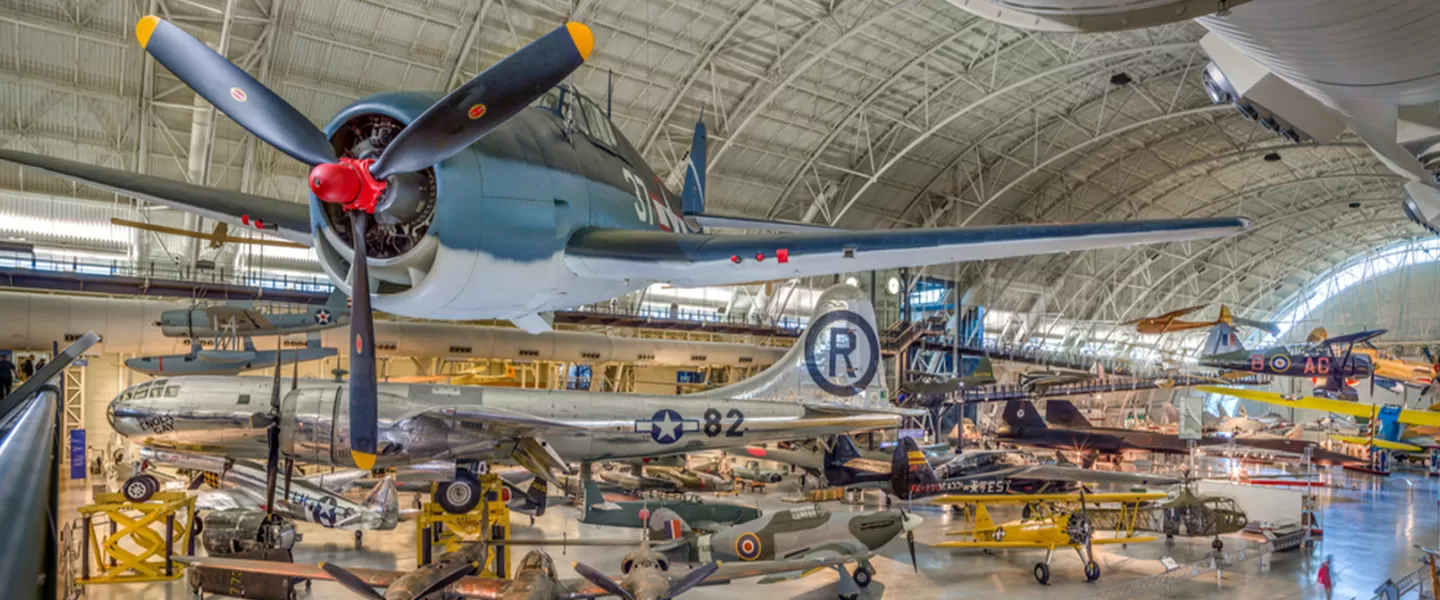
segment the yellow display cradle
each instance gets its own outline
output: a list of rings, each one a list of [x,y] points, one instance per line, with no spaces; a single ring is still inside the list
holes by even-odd
[[[463,543],[484,540],[507,540],[510,529],[510,512],[506,503],[508,492],[497,475],[487,474],[476,477],[482,491],[482,500],[471,512],[464,514],[450,514],[437,502],[425,502],[419,512],[417,524],[417,564],[428,564],[437,556],[460,549]],[[508,578],[510,563],[509,547],[493,545],[480,575],[502,578]]]
[[[83,523],[80,531],[81,557],[80,576],[75,580],[79,584],[123,583],[177,580],[183,575],[183,566],[170,560],[179,548],[189,555],[193,554],[192,524],[195,518],[194,497],[182,492],[155,492],[150,501],[137,503],[128,501],[119,493],[97,493],[94,503],[78,507]],[[108,531],[102,532],[96,529],[108,526]],[[106,519],[96,520],[97,515],[103,515]]]

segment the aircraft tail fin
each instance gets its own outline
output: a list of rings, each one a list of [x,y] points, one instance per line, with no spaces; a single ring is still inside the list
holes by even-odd
[[[1065,427],[1080,429],[1089,429],[1094,427],[1072,402],[1065,400],[1051,400],[1047,402],[1046,419],[1050,423]]]
[[[834,486],[845,486],[854,483],[857,478],[854,470],[846,466],[848,462],[861,456],[852,439],[848,434],[834,436],[824,454],[822,465],[822,473],[829,485]]]
[[[1233,325],[1228,323],[1221,322],[1212,327],[1202,349],[1201,356],[1209,356],[1245,350]]]
[[[367,510],[381,515],[383,524],[382,529],[393,529],[399,521],[400,512],[399,505],[399,496],[394,477],[387,475],[368,493],[364,500],[363,505]]]
[[[349,298],[339,288],[335,288],[327,297],[324,306],[331,309],[340,308],[349,308]]]
[[[902,438],[896,446],[892,457],[891,472],[892,492],[897,498],[906,499],[910,497],[910,490],[917,485],[935,484],[940,481],[930,464],[927,458],[913,438]]]
[[[1044,429],[1049,428],[1032,402],[1025,400],[1012,400],[1007,402],[1002,418],[1005,425],[1013,429],[1018,428],[1027,428]]]
[[[686,172],[681,194],[683,215],[698,215],[704,213],[705,207],[707,144],[707,133],[702,114],[701,120],[697,121],[688,160]]]
[[[594,505],[602,504],[606,501],[599,487],[594,478],[592,463],[582,463],[579,476],[580,480],[580,489],[577,494],[581,521],[583,523],[587,515]]]
[[[970,377],[975,378],[987,379],[991,381],[995,380],[995,374],[992,362],[988,357],[981,357],[974,370],[971,372]]]
[[[249,352],[258,352],[252,338],[246,337],[244,340],[244,349]],[[277,347],[277,352],[281,350]]]
[[[1303,424],[1296,423],[1292,428],[1285,436],[1287,439],[1294,440],[1298,440],[1302,439],[1305,429]]]
[[[784,356],[763,372],[734,384],[697,393],[695,397],[723,399],[742,397],[748,400],[803,404],[808,409],[832,415],[854,416],[857,420],[855,431],[871,428],[894,427],[893,418],[887,416],[882,424],[873,426],[859,422],[859,415],[883,412],[906,414],[923,414],[923,410],[897,409],[892,403],[888,390],[874,310],[865,293],[856,287],[842,284],[829,288],[818,299],[806,330]]]
[[[319,332],[311,332],[307,333],[306,344],[306,349],[316,349],[322,347],[322,341]]]

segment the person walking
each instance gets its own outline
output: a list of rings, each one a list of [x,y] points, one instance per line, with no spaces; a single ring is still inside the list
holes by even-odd
[[[33,361],[31,357],[27,357],[22,359],[19,366],[20,374],[23,375],[23,380],[27,380],[33,376],[35,369]]]
[[[1333,554],[1329,554],[1320,567],[1317,578],[1324,591],[1326,600],[1330,600],[1333,594],[1334,580],[1332,572],[1332,566]]]
[[[13,362],[11,362],[8,355],[0,355],[0,399],[9,396],[12,390],[16,368]]]

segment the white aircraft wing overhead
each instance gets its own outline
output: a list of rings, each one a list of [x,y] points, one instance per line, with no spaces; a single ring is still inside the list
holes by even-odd
[[[726,236],[593,228],[579,231],[568,241],[566,263],[579,275],[603,279],[636,279],[670,282],[678,286],[726,285],[744,282],[940,264],[1157,243],[1185,241],[1229,236],[1247,230],[1250,222],[1241,218],[1211,218],[1067,224],[1036,224],[976,227],[822,232]]]

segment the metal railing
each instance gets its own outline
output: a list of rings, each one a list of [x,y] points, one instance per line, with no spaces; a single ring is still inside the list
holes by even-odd
[[[81,275],[166,279],[199,283],[231,285],[279,290],[322,292],[328,293],[333,287],[328,277],[321,272],[309,277],[276,276],[258,271],[238,271],[221,267],[213,269],[199,269],[192,266],[159,261],[148,261],[137,264],[119,260],[103,261],[73,259],[63,260],[43,258],[33,254],[10,251],[0,251],[0,270],[13,269],[53,273],[71,273]]]
[[[59,412],[63,393],[51,384],[74,359],[97,342],[99,337],[91,331],[72,344],[10,395],[0,400],[0,482],[0,506],[4,506],[7,514],[7,534],[0,537],[0,581],[5,582],[8,600],[55,599],[59,577],[57,573],[59,542],[58,510],[61,446]]]

